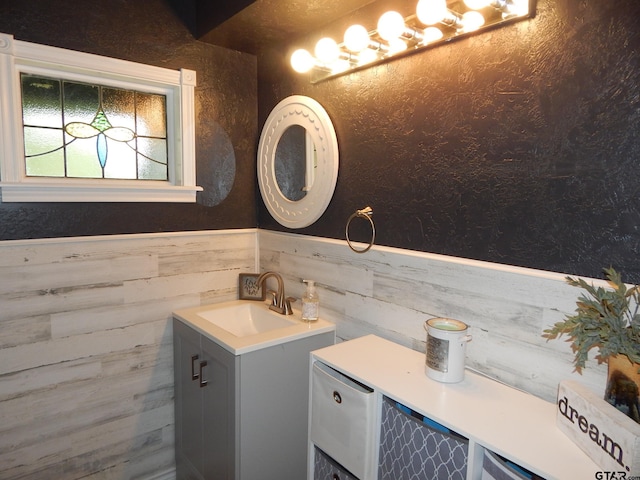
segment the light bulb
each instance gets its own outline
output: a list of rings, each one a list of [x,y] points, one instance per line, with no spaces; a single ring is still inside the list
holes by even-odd
[[[312,69],[315,63],[313,57],[307,50],[303,49],[298,49],[292,54],[291,59],[291,65],[294,70],[299,73],[305,73]]]
[[[396,38],[389,41],[389,48],[388,55],[394,55],[407,49],[407,43],[401,39],[400,38]]]
[[[442,21],[448,13],[446,0],[419,0],[416,9],[416,14],[419,21],[426,25],[433,25]]]
[[[324,37],[318,41],[315,47],[315,55],[322,63],[327,64],[331,64],[339,58],[340,52],[339,48],[336,42],[332,39],[328,37]]]
[[[359,53],[358,58],[358,65],[363,65],[374,62],[374,61],[378,59],[378,55],[377,54],[374,50],[367,48]]]
[[[469,8],[473,10],[479,10],[486,7],[490,4],[490,0],[464,0],[465,5]]]
[[[436,27],[429,27],[424,30],[423,36],[424,35],[423,43],[426,44],[434,42],[441,39],[443,36],[443,32]]]
[[[369,36],[366,28],[361,25],[351,25],[345,32],[344,37],[344,43],[347,49],[355,53],[360,52],[367,48],[369,44]]]
[[[475,11],[468,11],[462,15],[462,19],[461,20],[463,27],[462,27],[465,32],[469,32],[474,31],[481,27],[485,23],[485,19],[479,12]]]
[[[377,27],[380,37],[387,41],[399,38],[402,34],[405,28],[405,24],[404,19],[401,14],[395,11],[388,11],[380,17]]]
[[[513,0],[512,4],[508,4],[508,10],[502,14],[506,16],[512,15],[521,16],[525,15],[529,13],[529,4],[528,0]]]
[[[350,66],[350,64],[348,60],[344,59],[336,59],[330,66],[330,67],[332,74],[336,74],[344,72],[348,70]]]

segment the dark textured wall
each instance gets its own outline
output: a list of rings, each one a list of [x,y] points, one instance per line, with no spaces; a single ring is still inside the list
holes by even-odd
[[[197,71],[196,104],[196,135],[197,181],[206,190],[198,195],[197,204],[74,204],[54,203],[50,204],[10,203],[0,204],[0,240],[27,238],[256,227],[256,200],[255,159],[257,131],[257,62],[254,56],[206,44],[195,40],[184,23],[165,0],[114,0],[110,1],[64,0],[0,0],[0,32],[14,35],[15,39],[50,45],[173,69],[185,68]]]
[[[297,232],[343,239],[346,219],[352,212],[367,205],[373,206],[379,244],[534,268],[599,277],[602,267],[612,265],[624,273],[624,280],[640,282],[640,8],[638,0],[539,0],[535,18],[407,57],[351,75],[311,85],[287,67],[286,49],[259,58],[259,126],[277,102],[290,94],[305,94],[319,101],[334,120],[341,154],[337,189],[328,210],[318,222]],[[258,217],[260,228],[283,230],[261,204]]]

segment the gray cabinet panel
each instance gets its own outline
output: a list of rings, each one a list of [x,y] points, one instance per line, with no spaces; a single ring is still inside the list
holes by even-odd
[[[306,479],[309,389],[309,364],[310,352],[334,343],[334,332],[309,337],[249,353],[240,356],[241,371],[240,406],[241,445],[242,451],[241,466],[242,478],[250,480]]]
[[[178,479],[219,480],[235,480],[235,466],[234,459],[236,430],[234,414],[235,374],[235,357],[182,323],[174,320],[175,421],[176,427],[176,467]]]
[[[200,342],[200,335],[178,322],[174,322],[174,369],[175,403],[176,416],[175,420],[176,464],[178,478],[185,479],[202,479],[201,473],[204,469],[204,459],[202,451],[203,437],[202,406],[203,402],[199,382],[192,380],[193,375],[197,373],[201,359]]]
[[[203,439],[202,443],[205,478],[213,478],[223,480],[234,480],[236,471],[235,458],[237,431],[235,413],[236,360],[237,358],[205,337],[201,336],[201,343],[203,359],[207,362],[202,371],[202,381],[206,384],[201,388],[203,395],[203,401],[201,421],[203,428]]]

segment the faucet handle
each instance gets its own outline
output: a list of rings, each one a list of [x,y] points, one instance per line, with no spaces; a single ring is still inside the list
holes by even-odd
[[[284,313],[285,315],[289,315],[293,313],[292,306],[291,308],[291,303],[296,301],[298,300],[294,297],[287,297],[285,301],[284,309]]]
[[[271,295],[271,305],[273,306],[277,305],[277,293],[273,290],[268,289],[266,293]]]

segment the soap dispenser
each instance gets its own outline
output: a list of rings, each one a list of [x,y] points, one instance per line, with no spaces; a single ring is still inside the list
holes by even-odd
[[[302,321],[316,321],[319,317],[319,297],[315,288],[315,282],[311,280],[304,280],[302,281],[308,285],[305,293],[302,298]]]

